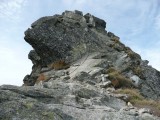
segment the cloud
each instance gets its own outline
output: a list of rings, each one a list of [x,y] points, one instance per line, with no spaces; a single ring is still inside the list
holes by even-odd
[[[123,35],[127,34],[128,37],[131,37],[136,35],[140,35],[144,32],[152,27],[154,21],[153,17],[154,18],[159,6],[158,0],[112,0],[100,0],[102,1],[96,0],[62,0],[62,3],[65,9],[73,10],[76,9],[82,10],[85,12],[89,12],[97,16],[98,17],[105,19],[109,24],[107,26],[110,30],[118,34],[119,35]]]
[[[2,0],[0,3],[0,18],[3,19],[10,20],[10,21],[14,20],[18,20],[20,19],[21,9],[26,5],[27,1],[28,0]]]

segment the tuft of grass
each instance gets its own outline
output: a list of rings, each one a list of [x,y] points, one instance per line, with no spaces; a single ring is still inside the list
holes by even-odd
[[[115,36],[110,39],[116,43],[120,43],[120,38],[117,36]]]
[[[55,62],[54,62],[48,65],[49,68],[57,70],[65,69],[69,68],[69,66],[64,60],[60,60]]]
[[[130,57],[132,59],[136,58],[135,54],[133,53],[135,52],[130,51],[126,51],[129,58]]]
[[[129,58],[130,57],[132,59],[141,59],[140,55],[134,52],[129,48],[125,48],[127,49],[125,51]]]
[[[149,106],[151,106],[157,108],[159,111],[160,109],[160,101],[148,100],[149,99],[144,99],[141,101],[137,100],[136,102],[135,100],[135,105]]]
[[[107,70],[107,73],[117,72],[116,71],[118,72],[115,68],[111,67]]]
[[[129,95],[129,103],[130,101],[133,105],[134,104],[138,101],[142,101],[144,98],[139,92],[137,89],[131,89],[128,88],[124,89],[119,89],[114,92],[117,93],[125,94]]]
[[[137,67],[133,68],[133,72],[137,75],[142,75],[143,71],[138,65]]]
[[[112,85],[116,88],[129,88],[134,87],[134,86],[132,82],[129,78],[127,78],[118,71],[117,70],[113,68],[109,68],[107,71],[108,75],[109,75],[109,79],[111,80]]]
[[[139,108],[149,108],[154,115],[159,116],[160,116],[160,101],[157,101],[144,98],[137,89],[119,89],[115,91],[114,92],[114,93],[125,94],[127,94],[129,97],[128,102],[130,102],[135,106]]]

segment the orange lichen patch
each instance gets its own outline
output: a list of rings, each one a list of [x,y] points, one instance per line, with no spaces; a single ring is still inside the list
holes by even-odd
[[[47,66],[50,68],[57,70],[65,69],[69,68],[69,66],[64,60],[61,60],[57,61]]]
[[[119,86],[119,81],[116,79],[112,80],[111,81],[111,82],[115,89],[116,88]]]
[[[48,79],[48,77],[42,73],[38,76],[38,77],[36,81],[36,83],[39,83],[41,81],[47,81]]]

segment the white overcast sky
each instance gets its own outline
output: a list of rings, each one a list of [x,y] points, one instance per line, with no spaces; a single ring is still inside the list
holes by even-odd
[[[83,11],[83,14],[90,13],[98,17],[103,19],[107,22],[107,26],[106,30],[114,33],[120,37],[123,43],[131,48],[142,56],[142,59],[146,59],[149,60],[149,64],[160,71],[160,0],[0,0],[0,62],[0,85],[4,84],[21,85],[23,79],[26,74],[30,74],[32,65],[31,61],[28,58],[28,53],[33,48],[24,41],[24,31],[29,28],[32,23],[39,18],[45,16],[51,16],[55,14],[60,14],[66,10],[75,10],[75,9]]]

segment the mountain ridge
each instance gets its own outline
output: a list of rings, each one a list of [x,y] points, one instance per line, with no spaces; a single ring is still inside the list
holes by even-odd
[[[28,119],[33,120],[37,119],[76,120],[118,120],[122,119],[133,120],[158,120],[159,118],[160,102],[158,102],[160,97],[160,72],[148,65],[148,60],[142,60],[140,55],[136,53],[122,43],[121,43],[120,38],[113,33],[105,30],[107,22],[88,13],[85,15],[80,11],[76,10],[74,11],[66,11],[61,14],[63,15],[58,15],[43,17],[31,24],[31,28],[28,28],[25,32],[24,40],[34,48],[29,53],[28,58],[32,61],[33,65],[31,73],[25,76],[23,80],[24,83],[22,87],[7,85],[0,86],[0,91],[2,95],[0,98],[0,103],[2,107],[0,109],[0,119]]]

